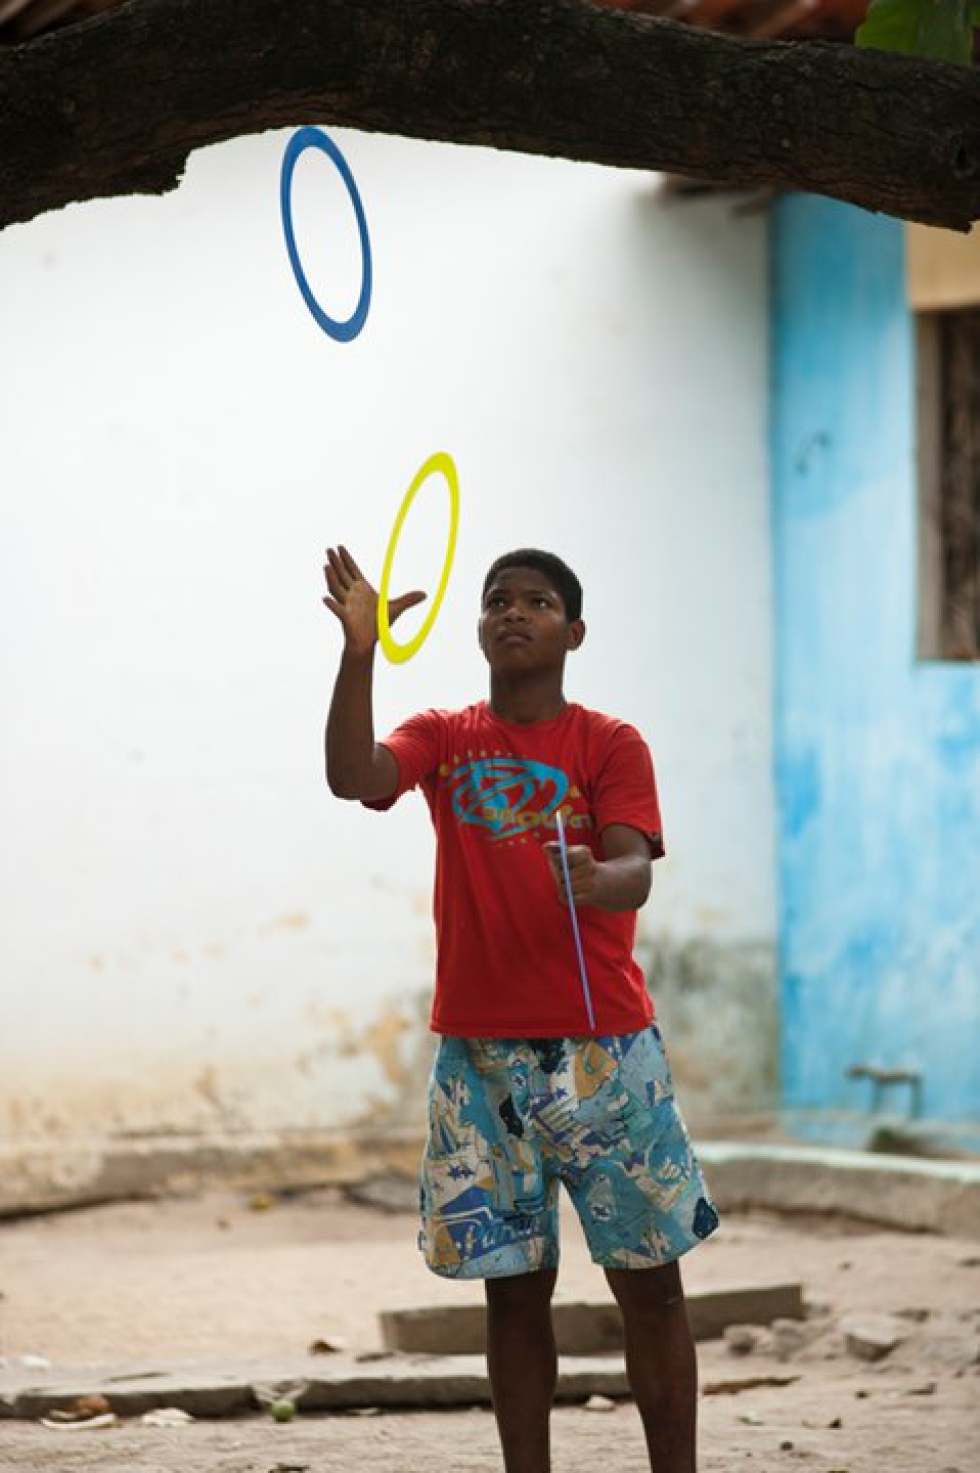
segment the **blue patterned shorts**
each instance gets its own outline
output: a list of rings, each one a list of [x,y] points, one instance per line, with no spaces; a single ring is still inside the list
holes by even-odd
[[[430,1082],[428,1140],[422,1168],[420,1246],[431,1270],[446,1277],[481,1278],[515,1275],[558,1265],[558,1184],[563,1181],[581,1219],[593,1261],[607,1268],[650,1268],[675,1259],[713,1232],[719,1223],[673,1094],[671,1077],[659,1030],[653,1026],[635,1034],[534,1040],[441,1038]]]

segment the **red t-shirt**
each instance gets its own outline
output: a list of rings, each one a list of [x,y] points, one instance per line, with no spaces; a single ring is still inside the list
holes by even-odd
[[[626,824],[646,835],[653,859],[664,854],[654,772],[648,748],[635,727],[572,703],[556,718],[524,725],[503,721],[483,701],[457,712],[430,710],[409,719],[383,741],[398,761],[399,785],[394,797],[366,806],[387,809],[405,792],[420,785],[429,805],[437,837],[434,907],[437,941],[437,976],[430,1027],[437,1033],[473,1037],[551,1037],[634,1032],[650,1024],[654,1009],[633,953],[636,912],[609,913],[583,904],[577,911],[595,1021],[590,1029],[569,911],[559,901],[555,880],[541,845],[558,838],[553,815],[560,807],[569,845],[586,843],[601,858],[601,833],[611,824]]]

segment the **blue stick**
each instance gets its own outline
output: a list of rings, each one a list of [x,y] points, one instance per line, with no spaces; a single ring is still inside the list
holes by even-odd
[[[590,989],[585,964],[575,904],[572,895],[566,842],[562,817],[560,810],[556,810],[555,817],[563,872],[584,997],[588,1016],[590,1029],[595,1030],[595,1019]]]

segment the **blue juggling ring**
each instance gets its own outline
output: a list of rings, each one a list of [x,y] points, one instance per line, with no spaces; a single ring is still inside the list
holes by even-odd
[[[363,328],[370,306],[373,279],[371,249],[365,213],[355,181],[345,158],[334,142],[321,130],[313,126],[304,126],[295,132],[287,144],[283,159],[280,183],[280,198],[283,226],[288,254],[299,289],[313,317],[324,332],[337,341],[348,342],[355,338]],[[315,148],[327,155],[335,165],[347,189],[354,209],[360,240],[362,259],[362,283],[359,297],[352,315],[344,320],[333,318],[322,308],[309,285],[298,252],[292,218],[291,194],[293,173],[299,157],[307,148]]]

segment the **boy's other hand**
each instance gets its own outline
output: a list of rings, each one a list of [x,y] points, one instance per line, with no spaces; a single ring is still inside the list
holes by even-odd
[[[324,604],[334,613],[343,626],[346,650],[353,654],[369,654],[377,641],[377,623],[378,593],[366,579],[348,550],[342,546],[327,549],[327,560],[324,570],[328,593],[323,599]],[[405,610],[422,602],[427,597],[423,591],[417,590],[389,600],[389,622],[393,623]]]
[[[568,869],[572,897],[576,905],[594,903],[597,897],[599,878],[599,863],[589,847],[582,845],[572,845],[567,848]],[[563,904],[568,905],[568,897],[562,865],[560,844],[556,841],[549,841],[542,846],[557,883],[559,898]]]

